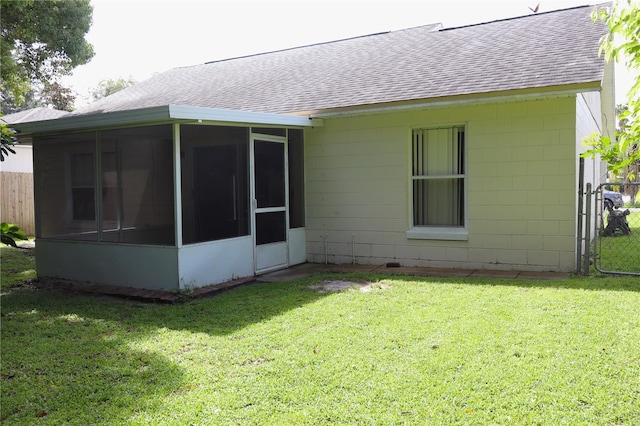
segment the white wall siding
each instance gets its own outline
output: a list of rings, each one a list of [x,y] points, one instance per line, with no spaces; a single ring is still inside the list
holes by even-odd
[[[576,98],[576,116],[575,145],[576,161],[579,161],[579,154],[583,153],[587,148],[584,143],[585,138],[596,133],[601,134],[603,130],[599,118],[602,116],[592,109],[595,102],[599,105],[599,97],[595,98],[588,93],[586,94],[579,94]],[[596,186],[601,182],[602,175],[601,164],[599,160],[587,158],[585,161],[585,183],[589,182]]]
[[[298,228],[294,229],[290,229],[288,232],[288,247],[289,265],[295,265],[300,264],[306,262],[307,258],[306,247],[306,232],[305,228]]]
[[[350,263],[354,252],[356,263],[371,264],[398,262],[406,266],[424,266],[524,270],[545,270],[568,271],[574,269],[575,257],[576,178],[575,137],[576,106],[575,95],[552,99],[477,106],[455,107],[354,117],[326,118],[324,127],[308,130],[306,136],[307,239],[308,260],[315,262]],[[407,238],[407,230],[411,227],[410,192],[410,142],[412,129],[466,124],[468,190],[467,199],[468,241],[416,240]]]
[[[0,171],[5,172],[33,173],[33,166],[32,145],[18,145],[11,147],[15,150],[15,154],[10,153],[5,159],[4,161],[0,162]]]
[[[596,126],[600,129],[602,129],[602,115],[601,94],[598,90],[597,92],[586,92],[579,94],[578,101],[584,104],[588,110]],[[578,112],[578,118],[580,118],[580,114]]]
[[[583,93],[576,96],[576,133],[575,137],[576,167],[578,167],[579,156],[588,148],[584,144],[584,138],[591,136],[595,133],[600,134],[605,130],[603,129],[600,111],[600,93]],[[606,182],[606,165],[597,158],[584,158],[584,176],[585,192],[587,183],[591,183],[594,191],[602,183]],[[591,209],[591,237],[595,237],[596,227],[595,219],[596,205],[592,198]],[[586,237],[586,229],[583,227],[582,237]],[[583,253],[585,250],[584,241],[583,243]],[[579,182],[576,179],[576,188]]]
[[[602,133],[606,136],[614,138],[617,124],[617,117],[615,111],[616,104],[615,99],[615,66],[613,61],[606,61],[605,64],[604,77],[602,83],[602,90],[600,91],[602,124]]]

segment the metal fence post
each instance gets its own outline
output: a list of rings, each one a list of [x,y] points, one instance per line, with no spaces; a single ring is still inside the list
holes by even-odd
[[[592,184],[587,182],[586,187],[585,228],[585,245],[584,256],[583,271],[584,275],[589,275],[591,244],[591,206]]]
[[[580,273],[581,269],[582,256],[583,238],[583,213],[584,193],[583,195],[584,187],[584,158],[581,157],[579,160],[579,180],[578,184],[577,229],[576,254],[576,273]]]

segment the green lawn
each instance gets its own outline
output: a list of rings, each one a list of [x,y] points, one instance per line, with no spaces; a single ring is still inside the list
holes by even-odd
[[[495,424],[640,425],[640,279],[631,277],[604,277],[574,278],[562,281],[394,277],[360,274],[324,276],[292,282],[243,286],[211,298],[175,305],[160,305],[21,287],[5,288],[2,298],[2,388],[0,422],[7,425],[94,425],[98,424],[159,425],[253,424],[257,425],[382,424]],[[326,279],[375,282],[369,293],[351,289],[338,293],[319,293],[308,286]],[[6,250],[2,249],[3,275]]]
[[[15,249],[0,243],[0,287],[2,291],[11,287],[20,285],[26,280],[32,279],[36,277],[34,251],[29,249]]]

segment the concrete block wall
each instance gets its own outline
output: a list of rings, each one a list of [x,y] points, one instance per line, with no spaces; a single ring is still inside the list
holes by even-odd
[[[576,96],[565,96],[548,99],[406,111],[325,119],[325,127],[308,130],[305,136],[306,151],[307,255],[309,261],[316,262],[378,264],[397,261],[405,266],[423,266],[543,271],[569,271],[575,268],[576,193]],[[412,129],[456,125],[466,125],[467,193],[466,203],[468,239],[460,241],[408,238],[407,232],[411,226],[410,175]]]

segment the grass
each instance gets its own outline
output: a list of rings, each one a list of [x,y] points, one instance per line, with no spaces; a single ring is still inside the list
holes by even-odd
[[[177,305],[160,305],[13,286],[2,297],[2,395],[0,421],[5,425],[112,424],[146,425],[273,424],[509,424],[632,425],[640,423],[640,284],[638,278],[593,276],[554,281],[397,277],[357,274],[314,277],[306,280],[240,287],[215,297]],[[352,289],[338,293],[317,293],[308,286],[326,279],[376,282],[372,291],[365,293]]]
[[[0,289],[4,290],[12,287],[21,285],[24,281],[36,278],[34,251],[25,249],[15,249],[0,243]]]
[[[635,201],[633,202],[631,202],[631,200],[624,202],[624,208],[640,208],[640,193],[639,195]]]

